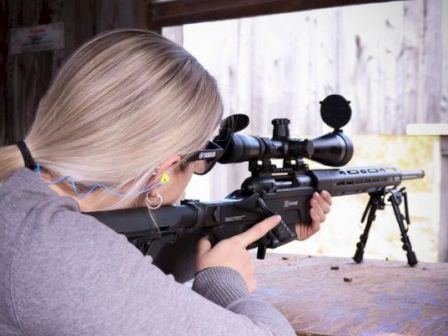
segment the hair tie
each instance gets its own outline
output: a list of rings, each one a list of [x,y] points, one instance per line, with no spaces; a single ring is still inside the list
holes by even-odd
[[[22,155],[24,163],[25,163],[25,167],[29,169],[34,170],[36,167],[37,166],[35,161],[32,156],[30,151],[26,144],[23,140],[21,140],[16,143],[16,144],[20,151]]]

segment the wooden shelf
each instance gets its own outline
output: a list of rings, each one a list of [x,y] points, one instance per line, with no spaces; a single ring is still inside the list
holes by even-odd
[[[409,135],[448,135],[448,124],[444,123],[438,123],[430,124],[427,123],[423,124],[408,124],[406,127],[406,134]]]

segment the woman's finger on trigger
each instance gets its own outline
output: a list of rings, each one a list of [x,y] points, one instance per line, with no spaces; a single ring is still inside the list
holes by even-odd
[[[207,252],[212,248],[210,240],[207,238],[203,238],[199,240],[197,244],[197,254],[198,256],[202,255]]]
[[[245,247],[256,241],[261,238],[280,223],[281,219],[280,215],[276,215],[270,217],[255,225],[246,231],[236,236],[239,242]]]

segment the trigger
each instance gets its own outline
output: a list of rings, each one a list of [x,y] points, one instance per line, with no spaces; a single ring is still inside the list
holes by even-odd
[[[266,251],[266,247],[263,243],[259,243],[257,251],[257,259],[263,260],[264,258],[265,260]]]
[[[208,239],[210,242],[212,247],[214,247],[219,241],[215,235],[211,232],[212,233],[208,233],[210,234],[204,237],[204,238]]]

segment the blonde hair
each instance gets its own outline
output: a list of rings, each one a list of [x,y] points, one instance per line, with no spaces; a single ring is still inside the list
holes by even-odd
[[[100,183],[120,191],[125,185],[127,190],[123,200],[132,201],[139,192],[144,190],[154,171],[164,160],[176,155],[185,154],[202,148],[215,128],[222,114],[222,103],[215,80],[198,62],[195,58],[182,48],[164,37],[150,31],[131,29],[121,29],[105,33],[94,38],[83,45],[68,59],[53,81],[45,96],[41,99],[33,125],[24,140],[36,162],[52,175],[60,177],[69,176],[80,185],[88,186]],[[0,181],[3,181],[13,173],[25,165],[17,146],[0,147]]]

